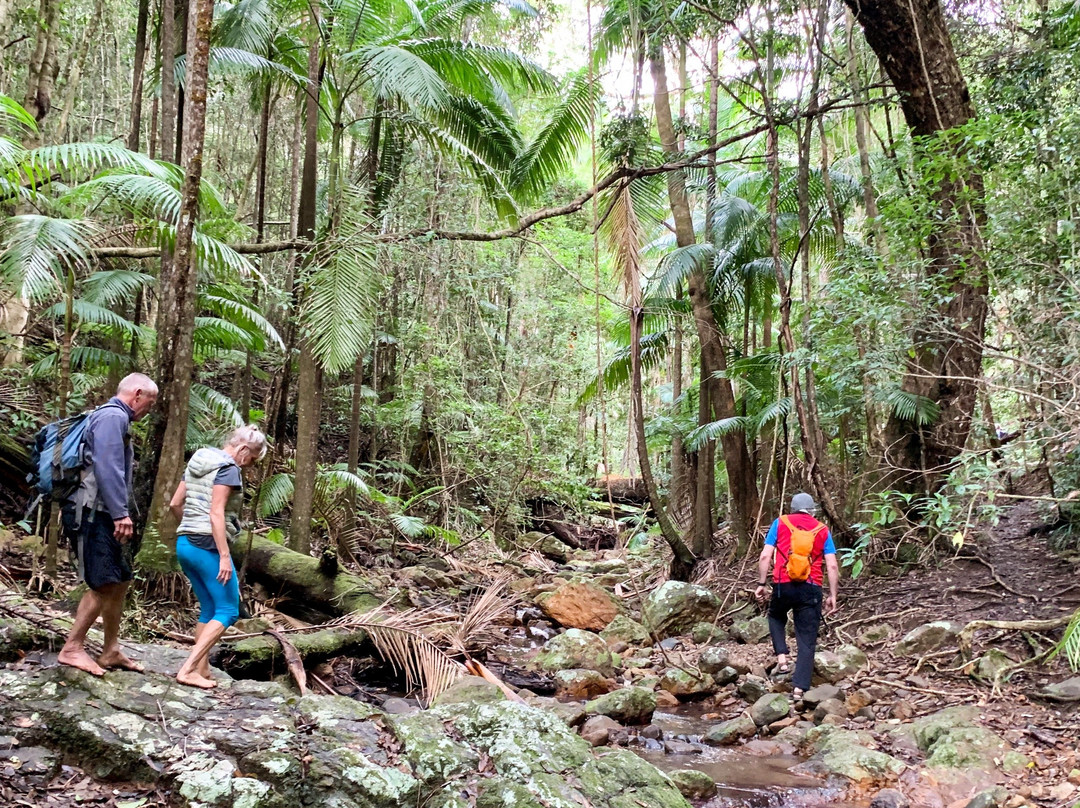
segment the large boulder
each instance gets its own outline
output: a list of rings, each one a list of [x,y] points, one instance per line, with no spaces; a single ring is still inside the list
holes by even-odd
[[[557,635],[547,642],[534,661],[539,669],[551,673],[561,670],[580,669],[597,671],[605,676],[613,676],[613,657],[606,644],[598,635],[577,629],[569,629],[563,634]]]
[[[740,620],[733,623],[731,627],[731,636],[740,642],[748,644],[756,644],[769,637],[769,629],[767,617],[763,615],[759,615],[746,620]]]
[[[932,622],[918,626],[907,633],[897,644],[894,649],[895,656],[909,656],[918,657],[937,650],[948,644],[954,644],[963,628],[963,624],[953,621],[942,620]]]
[[[762,695],[748,710],[749,715],[757,726],[765,726],[788,716],[791,709],[791,702],[786,695],[779,693]]]
[[[872,748],[873,740],[868,734],[849,731],[826,725],[822,725],[808,732],[804,740],[804,746],[814,753],[811,759],[799,767],[816,773],[835,774],[860,783],[866,783],[898,777],[907,766],[898,759]]]
[[[600,631],[606,628],[618,614],[619,608],[613,596],[600,587],[588,582],[568,582],[553,592],[541,594],[536,600],[543,612],[553,621],[564,627]]]
[[[593,715],[605,715],[624,724],[641,725],[649,723],[657,705],[656,697],[654,693],[644,688],[632,686],[599,697],[585,704],[587,714]]]
[[[285,808],[302,804],[341,808],[397,808],[403,805],[461,808],[461,792],[476,794],[475,805],[489,808],[591,805],[595,808],[690,808],[678,789],[653,766],[623,749],[597,757],[589,744],[551,712],[504,700],[456,701],[409,715],[388,715],[344,696],[299,695],[278,683],[221,679],[218,690],[206,692],[178,685],[172,677],[186,653],[180,648],[167,655],[137,646],[132,653],[147,663],[149,673],[111,672],[99,679],[65,667],[0,669],[0,725],[4,726],[6,755],[46,778],[63,763],[96,778],[145,783],[166,793],[171,804],[188,808]],[[38,804],[29,792],[4,793],[14,803]],[[83,774],[67,768],[52,785],[58,788]]]
[[[642,624],[657,640],[689,633],[699,622],[712,622],[721,608],[720,600],[713,592],[701,586],[669,580],[651,592],[643,604],[641,613]]]
[[[814,657],[814,672],[827,682],[834,683],[853,675],[867,665],[868,661],[864,652],[856,646],[850,645],[843,645],[835,651],[818,651]]]

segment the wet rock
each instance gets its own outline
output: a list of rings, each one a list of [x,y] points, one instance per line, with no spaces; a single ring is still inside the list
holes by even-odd
[[[536,600],[543,612],[555,622],[564,627],[600,631],[607,627],[619,613],[619,607],[613,596],[603,589],[591,583],[585,582],[571,582],[561,586],[553,592],[540,595]]]
[[[668,776],[685,798],[695,800],[704,800],[710,798],[717,793],[717,787],[712,777],[705,773],[697,770],[689,769],[685,770],[676,770],[668,773]]]
[[[1062,703],[1080,702],[1080,677],[1073,677],[1062,681],[1045,686],[1037,693],[1040,697]]]
[[[697,675],[690,671],[679,668],[667,668],[660,678],[659,687],[664,690],[681,699],[689,700],[703,697],[715,692],[716,686],[712,677],[706,673],[701,673]]]
[[[611,691],[615,685],[614,681],[607,678],[595,671],[570,669],[555,672],[554,677],[556,689],[556,697],[562,699],[571,699],[581,701],[595,698],[600,695]]]
[[[694,625],[690,632],[690,636],[693,641],[700,645],[722,643],[730,640],[730,635],[722,628],[712,623],[706,622],[701,622]]]
[[[842,695],[842,691],[834,685],[830,684],[821,684],[806,691],[803,696],[803,703],[808,707],[813,708],[825,701],[831,699],[839,699]]]
[[[608,677],[613,674],[613,658],[606,644],[598,635],[577,629],[569,629],[563,634],[555,636],[545,644],[543,650],[535,657],[535,664],[539,669],[552,673],[560,670],[583,669],[596,671]]]
[[[692,743],[676,740],[671,740],[663,742],[663,747],[668,754],[688,756],[701,754],[703,748]]]
[[[713,727],[703,736],[702,741],[706,744],[713,746],[727,746],[736,744],[741,739],[753,736],[757,731],[757,725],[751,717],[745,714],[721,723]]]
[[[662,738],[663,734],[662,729],[654,724],[650,724],[642,728],[639,733],[640,737],[649,739],[658,740]]]
[[[791,708],[791,702],[785,694],[765,694],[755,701],[748,711],[755,724],[759,727],[770,724],[787,716]]]
[[[437,705],[489,703],[493,702],[504,701],[506,697],[502,690],[496,685],[482,678],[473,676],[468,676],[461,679],[437,697],[434,703]]]
[[[867,665],[868,661],[864,652],[856,646],[850,645],[843,645],[835,651],[820,651],[815,654],[814,661],[814,671],[827,682],[834,683],[851,676]]]
[[[584,706],[576,702],[561,702],[556,699],[548,697],[533,696],[527,700],[530,705],[553,712],[568,726],[573,727],[582,723],[586,717]]]
[[[733,683],[738,680],[739,674],[737,670],[731,666],[727,666],[712,675],[715,682],[718,686],[722,686]]]
[[[606,715],[625,724],[648,724],[657,705],[657,698],[652,692],[639,687],[628,687],[602,696],[587,703],[585,707],[587,713],[591,715]]]
[[[752,675],[748,675],[742,679],[737,688],[739,695],[749,702],[755,702],[767,693],[771,691],[771,684],[765,679]]]
[[[629,646],[640,647],[652,645],[652,640],[647,630],[639,623],[624,615],[616,615],[599,634],[610,645],[621,641]]]
[[[732,624],[730,633],[734,639],[747,644],[755,644],[764,640],[769,636],[768,620],[763,614],[750,619],[737,621]]]
[[[698,659],[698,666],[704,673],[713,674],[729,666],[730,653],[724,647],[718,646],[711,646],[702,649]]]
[[[697,623],[712,622],[721,608],[719,598],[709,590],[701,586],[668,580],[649,594],[642,607],[641,622],[649,632],[661,639],[688,633]]]
[[[898,790],[889,788],[878,792],[872,799],[870,803],[870,808],[910,808],[910,801]]]
[[[593,747],[602,746],[608,743],[612,731],[621,729],[621,724],[607,716],[597,715],[586,720],[580,731],[581,737],[588,741]]]
[[[953,621],[935,621],[916,627],[906,634],[895,647],[894,652],[897,656],[921,656],[939,649],[946,645],[955,643],[958,636],[963,628],[963,624]]]
[[[990,649],[976,661],[971,671],[971,675],[975,678],[990,683],[995,682],[1000,674],[1004,673],[1007,669],[1015,664],[1013,660],[997,649]]]
[[[815,753],[811,761],[799,767],[839,775],[857,782],[866,783],[881,779],[898,776],[906,767],[903,762],[889,755],[871,748],[873,742],[869,735],[823,725],[808,732],[804,740],[804,746],[809,746]]]
[[[834,698],[835,699],[827,699],[819,703],[815,709],[813,714],[813,718],[816,723],[822,723],[828,715],[837,716],[845,719],[849,713],[844,702]]]

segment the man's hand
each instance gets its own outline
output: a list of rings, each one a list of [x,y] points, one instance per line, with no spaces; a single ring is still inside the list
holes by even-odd
[[[130,540],[133,535],[133,523],[129,516],[114,520],[114,535],[120,544],[125,544]]]
[[[229,581],[233,573],[231,557],[226,555],[220,557],[219,571],[216,577],[218,582],[224,585]]]
[[[759,585],[755,591],[754,595],[756,599],[759,603],[763,603],[767,600],[768,590],[766,585]]]
[[[837,600],[835,596],[831,595],[825,599],[825,613],[827,617],[835,613],[838,609]]]

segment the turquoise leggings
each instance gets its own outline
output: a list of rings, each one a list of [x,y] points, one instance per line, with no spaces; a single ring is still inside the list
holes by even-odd
[[[214,620],[228,628],[239,618],[239,590],[235,570],[227,583],[223,585],[217,580],[220,564],[220,557],[218,553],[192,545],[185,534],[177,537],[176,550],[178,560],[183,571],[190,581],[201,607],[199,623],[207,623]]]

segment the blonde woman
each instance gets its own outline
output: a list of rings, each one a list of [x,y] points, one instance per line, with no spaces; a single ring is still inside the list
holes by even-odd
[[[201,609],[196,629],[194,649],[178,671],[177,680],[183,684],[208,689],[217,686],[210,674],[209,653],[225,631],[239,617],[239,590],[228,542],[239,533],[243,495],[241,470],[261,460],[267,452],[266,436],[252,425],[235,429],[222,449],[207,447],[195,452],[187,466],[184,476],[170,502],[170,508],[180,521],[176,549],[180,566],[192,584]]]

